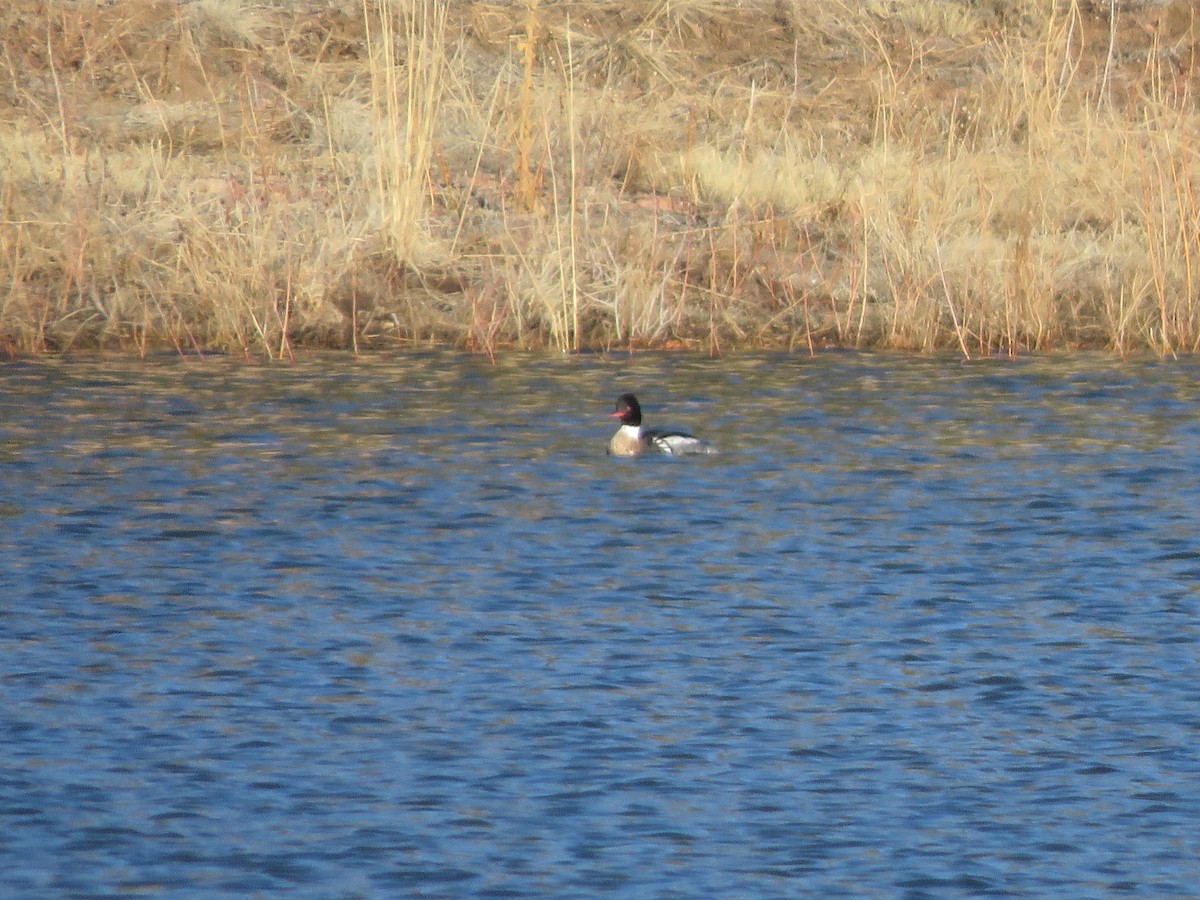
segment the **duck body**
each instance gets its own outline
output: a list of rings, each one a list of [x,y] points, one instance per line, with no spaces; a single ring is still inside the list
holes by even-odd
[[[620,420],[621,426],[609,441],[608,454],[615,456],[635,456],[645,453],[661,453],[669,455],[712,455],[718,452],[715,447],[690,434],[683,432],[647,429],[642,426],[642,416],[640,406],[634,394],[623,394],[617,399],[614,411],[609,416]]]

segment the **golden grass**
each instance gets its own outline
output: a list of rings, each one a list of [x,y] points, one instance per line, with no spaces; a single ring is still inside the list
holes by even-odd
[[[852,346],[984,354],[1100,347],[1119,352],[1192,353],[1200,346],[1200,223],[1195,3],[1046,0],[965,4],[948,0],[874,0],[815,4],[791,0],[495,0],[485,3],[438,0],[122,0],[15,0],[0,12],[0,203],[0,340],[10,353],[89,347],[213,349],[286,357],[299,345],[361,347],[442,343],[492,354],[499,348],[786,347]]]

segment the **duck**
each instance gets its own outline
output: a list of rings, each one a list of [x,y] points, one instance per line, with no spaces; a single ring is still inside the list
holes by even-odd
[[[716,447],[688,433],[647,429],[642,427],[642,411],[638,400],[633,393],[624,393],[617,398],[614,410],[609,416],[620,421],[621,425],[608,444],[608,454],[614,456],[635,456],[648,452],[656,452],[672,455],[718,454]]]

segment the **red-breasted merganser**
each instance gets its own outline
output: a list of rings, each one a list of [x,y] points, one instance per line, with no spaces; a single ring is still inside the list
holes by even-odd
[[[703,454],[714,454],[718,452],[715,447],[687,433],[646,429],[641,426],[642,414],[637,398],[632,394],[626,393],[617,398],[614,411],[609,416],[620,420],[621,426],[609,443],[608,454],[616,456],[635,456],[645,452],[659,452],[672,455]]]

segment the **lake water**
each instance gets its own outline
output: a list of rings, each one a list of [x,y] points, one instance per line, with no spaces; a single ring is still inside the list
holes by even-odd
[[[19,361],[0,364],[0,889],[7,896],[217,895],[396,896],[1195,896],[1200,875],[1200,364],[1094,359],[974,362],[841,354],[703,359],[653,355],[484,359],[433,353],[357,360],[337,355],[272,367],[225,361]],[[609,460],[612,399],[625,389],[639,393],[649,425],[685,426],[721,446],[716,458]]]

